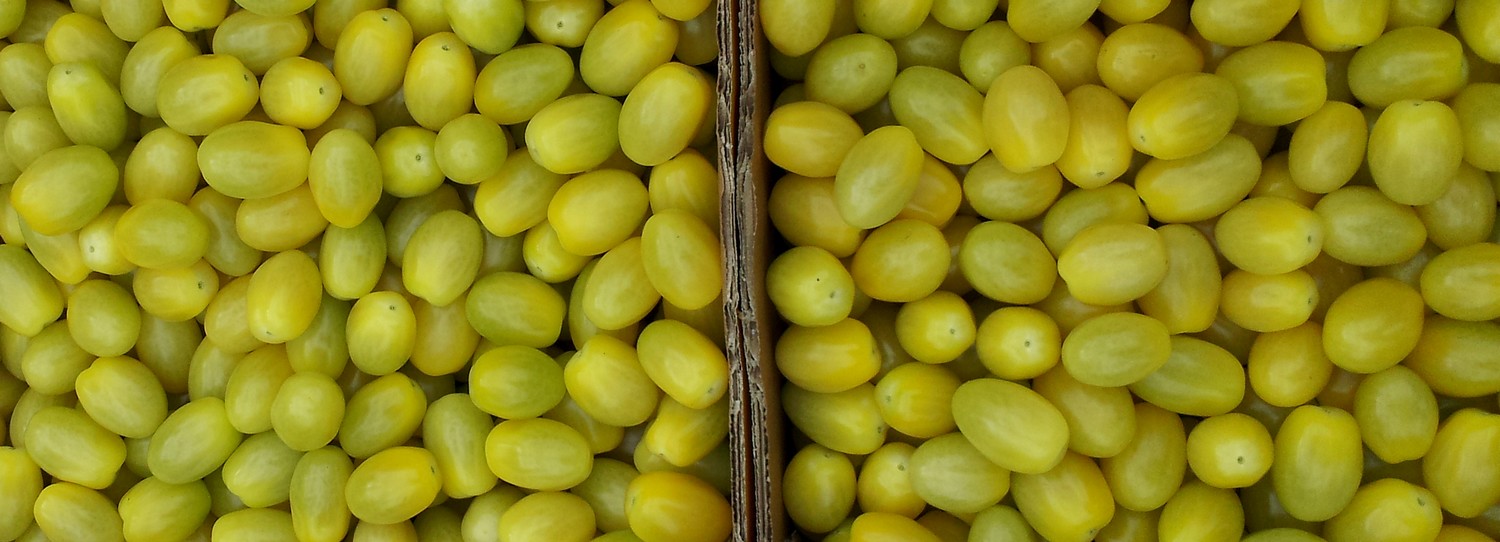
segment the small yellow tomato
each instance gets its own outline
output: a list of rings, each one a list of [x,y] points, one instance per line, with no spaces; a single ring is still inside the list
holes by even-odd
[[[875,228],[894,218],[911,199],[918,185],[922,168],[924,154],[911,130],[900,126],[887,126],[871,132],[852,145],[837,171],[834,182],[835,200],[839,213],[849,224],[862,229]]]
[[[1298,3],[1282,1],[1264,2],[1252,5],[1223,0],[1210,0],[1193,4],[1190,13],[1193,26],[1204,38],[1212,42],[1234,47],[1250,46],[1273,39],[1288,25],[1297,11]]]
[[[152,436],[148,459],[151,472],[164,482],[181,484],[200,479],[218,469],[238,446],[243,438],[230,421],[223,401],[215,396],[196,399],[172,412]]]
[[[1037,532],[1048,540],[1065,541],[1079,541],[1090,540],[1108,523],[1115,513],[1115,504],[1105,478],[1097,464],[1091,459],[1075,453],[1069,453],[1061,458],[1060,463],[1046,472],[1033,474],[1019,473],[1012,480],[1016,507]]]
[[[854,255],[850,268],[851,275],[857,287],[872,298],[884,301],[905,302],[917,300],[935,292],[946,277],[951,259],[951,253],[946,239],[938,228],[928,223],[910,219],[899,219],[879,227],[868,236]]]
[[[353,470],[345,486],[345,499],[353,516],[363,521],[381,524],[395,523],[409,519],[428,506],[440,491],[441,483],[433,455],[425,449],[410,447],[394,447],[371,456]]]
[[[1234,86],[1227,78],[1206,74],[1183,74],[1166,79],[1149,88],[1131,108],[1127,122],[1133,146],[1141,152],[1162,160],[1173,160],[1191,157],[1214,147],[1229,131],[1238,112],[1239,103]]]
[[[1067,284],[1070,292],[1082,302],[1098,305],[1111,305],[1129,302],[1144,295],[1156,287],[1166,275],[1168,264],[1165,244],[1157,231],[1144,225],[1124,223],[1107,223],[1091,226],[1078,232],[1059,253],[1057,263],[1058,274]]]
[[[1275,491],[1285,509],[1292,517],[1306,521],[1320,521],[1331,519],[1347,506],[1358,490],[1363,461],[1358,426],[1353,416],[1340,409],[1308,405],[1292,410],[1275,436],[1271,474]]]
[[[1425,485],[1436,495],[1444,510],[1458,517],[1476,517],[1500,500],[1500,483],[1496,482],[1496,443],[1500,441],[1500,416],[1476,409],[1463,409],[1449,416],[1440,427],[1429,451],[1422,461],[1422,472]]]
[[[1240,121],[1262,126],[1278,126],[1292,123],[1318,111],[1327,100],[1328,91],[1325,76],[1326,67],[1323,57],[1313,48],[1297,43],[1275,41],[1255,44],[1230,54],[1221,61],[1214,73],[1231,81],[1237,91]]]
[[[1063,339],[1061,354],[1061,360],[1069,375],[1087,385],[1116,387],[1136,383],[1159,369],[1168,361],[1172,348],[1167,328],[1155,319],[1135,313],[1124,312],[1099,315],[1083,321]]]
[[[862,384],[847,391],[830,394],[821,394],[808,391],[787,383],[782,390],[783,407],[791,423],[815,442],[836,452],[854,454],[869,454],[884,444],[888,427],[879,410],[874,385]]]
[[[55,149],[39,156],[20,173],[10,191],[10,205],[30,229],[45,236],[59,235],[81,229],[97,216],[109,203],[120,180],[120,170],[105,152],[93,146],[79,145]]]
[[[1308,322],[1290,329],[1261,334],[1256,337],[1251,347],[1247,363],[1247,370],[1250,386],[1257,396],[1274,406],[1293,407],[1306,403],[1315,397],[1328,383],[1334,367],[1323,350],[1323,327],[1315,322]]]
[[[1057,84],[1042,70],[1033,66],[1019,66],[1003,72],[994,81],[985,97],[983,114],[985,139],[1002,165],[1013,171],[1024,173],[1055,162],[1061,157],[1067,143],[1069,122],[1068,104]]]
[[[1103,85],[1123,99],[1129,101],[1138,100],[1151,88],[1160,82],[1177,75],[1202,71],[1204,66],[1203,53],[1179,30],[1166,25],[1144,22],[1126,25],[1109,34],[1100,45],[1096,68]]]
[[[1271,435],[1261,423],[1248,415],[1240,413],[1228,413],[1204,419],[1193,428],[1187,438],[1187,458],[1189,466],[1197,478],[1212,487],[1230,489],[1248,487],[1261,479],[1271,469],[1273,454],[1273,443]]]
[[[1400,100],[1383,110],[1371,129],[1368,153],[1370,174],[1379,190],[1394,202],[1406,205],[1425,205],[1434,202],[1446,192],[1461,165],[1463,156],[1463,134],[1458,118],[1452,109],[1440,101]]]
[[[370,105],[389,97],[401,87],[405,70],[413,49],[413,34],[411,26],[404,16],[396,10],[387,8],[361,12],[350,20],[339,35],[332,70],[343,90],[345,98],[356,105]]]
[[[1205,235],[1191,226],[1179,224],[1168,224],[1157,229],[1166,251],[1167,267],[1166,273],[1156,287],[1136,300],[1141,312],[1162,323],[1170,333],[1199,332],[1211,326],[1219,311],[1222,278],[1214,248]]]
[[[1350,89],[1359,101],[1368,107],[1385,108],[1401,100],[1444,100],[1459,92],[1467,82],[1467,64],[1462,45],[1457,37],[1445,31],[1427,27],[1409,27],[1391,30],[1355,52],[1348,65],[1348,77]]]
[[[1069,426],[1070,450],[1091,457],[1111,457],[1121,452],[1129,443],[1135,432],[1135,417],[1130,394],[1124,387],[1097,387],[1079,382],[1064,369],[1055,368],[1032,381],[1033,389],[1057,408]]]
[[[1500,317],[1500,293],[1494,288],[1492,279],[1500,269],[1496,264],[1495,256],[1500,254],[1500,245],[1493,243],[1477,243],[1444,252],[1430,261],[1420,274],[1420,288],[1422,297],[1433,310],[1446,317],[1468,321],[1482,321]]]
[[[1020,473],[1043,473],[1055,467],[1066,452],[1069,435],[1068,427],[1061,413],[1042,396],[1020,385],[1006,381],[984,378],[965,383],[956,390],[953,397],[953,412],[958,428],[985,456],[1003,468]]]
[[[1173,412],[1195,416],[1213,416],[1229,412],[1243,400],[1246,379],[1243,367],[1235,356],[1223,348],[1204,340],[1179,335],[1171,337],[1171,353],[1166,363],[1154,372],[1130,386],[1131,391],[1148,402]]]
[[[1163,222],[1176,223],[1202,221],[1223,214],[1252,191],[1261,173],[1261,161],[1253,145],[1247,139],[1235,134],[1227,134],[1199,153],[1180,159],[1152,159],[1142,166],[1135,179],[1135,188],[1151,217]]]
[[[989,298],[1006,303],[1027,304],[1043,300],[1057,281],[1057,264],[1047,246],[1033,233],[1015,224],[995,221],[982,223],[971,229],[964,239],[957,256],[960,270],[977,291]],[[868,293],[869,288],[861,288]]]
[[[1031,378],[1042,374],[1057,364],[1060,358],[1061,339],[1057,323],[1042,311],[1029,307],[1005,307],[991,313],[984,318],[976,333],[976,350],[980,361],[990,372],[1002,378],[1016,380]]]
[[[1232,541],[1243,534],[1245,520],[1240,499],[1233,490],[1214,487],[1201,481],[1190,481],[1183,485],[1162,509],[1158,527],[1159,536],[1163,540],[1217,540]]]
[[[626,515],[631,530],[645,542],[713,542],[728,537],[731,529],[729,501],[715,489],[692,475],[662,471],[642,474],[630,483],[626,495]]]
[[[579,433],[563,423],[547,419],[518,419],[500,422],[490,433],[485,441],[486,459],[492,471],[503,481],[524,488],[542,491],[556,491],[573,487],[586,479],[592,467],[593,459],[587,443]]]
[[[93,489],[104,489],[112,483],[124,462],[125,448],[123,440],[117,435],[101,426],[83,412],[59,406],[47,406],[32,415],[26,427],[26,451],[41,469],[59,481],[69,482]]]

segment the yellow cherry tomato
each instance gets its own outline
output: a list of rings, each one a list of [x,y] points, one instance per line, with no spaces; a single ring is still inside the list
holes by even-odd
[[[1189,466],[1198,479],[1215,488],[1235,489],[1249,486],[1260,480],[1272,467],[1273,443],[1271,435],[1261,423],[1248,415],[1240,413],[1229,413],[1204,419],[1193,428],[1187,438],[1187,458]]]
[[[1063,176],[1079,188],[1095,188],[1106,185],[1123,175],[1130,165],[1134,152],[1128,138],[1127,120],[1128,109],[1124,101],[1106,88],[1093,84],[1083,84],[1069,91],[1065,97],[1069,108],[1069,125],[1066,144],[1055,165]]]
[[[1463,164],[1448,189],[1439,199],[1430,204],[1418,207],[1417,212],[1428,232],[1429,240],[1440,249],[1452,250],[1487,241],[1487,232],[1493,232],[1495,225],[1495,209],[1487,203],[1495,199],[1493,186],[1485,174],[1471,165]]]
[[[1408,259],[1419,251],[1426,237],[1426,231],[1419,218],[1411,208],[1393,201],[1380,191],[1368,186],[1350,186],[1336,190],[1320,200],[1313,210],[1322,218],[1325,228],[1324,251],[1330,256],[1346,263],[1364,266],[1391,265]]]
[[[781,53],[792,56],[800,56],[810,52],[823,42],[833,25],[836,2],[831,0],[808,2],[778,0],[765,2],[759,6],[758,10],[767,40]]]
[[[911,199],[918,185],[922,168],[924,154],[912,131],[902,126],[887,126],[871,132],[852,145],[837,171],[834,182],[835,200],[840,214],[850,225],[864,229],[875,228],[894,218]]]
[[[118,510],[122,520],[123,533],[127,540],[150,539],[186,539],[203,524],[210,511],[210,494],[202,482],[193,482],[185,484],[168,484],[156,478],[147,478],[134,486],[121,497]]]
[[[208,224],[200,215],[184,204],[172,200],[154,199],[131,207],[121,215],[115,227],[116,242],[120,244],[120,251],[127,261],[146,269],[162,270],[188,267],[203,258],[207,253],[210,236]]]
[[[1039,43],[1053,38],[1084,23],[1094,12],[1101,3],[1097,0],[1071,0],[1057,5],[1033,0],[1022,0],[1008,4],[1005,18],[1015,30],[1018,35],[1032,43]]]
[[[114,433],[131,438],[147,438],[155,432],[167,416],[166,396],[160,383],[148,368],[132,358],[124,357],[110,357],[97,359],[77,377],[76,391],[81,407],[96,423]]]
[[[555,342],[560,334],[567,304],[557,292],[539,279],[522,273],[508,272],[496,272],[476,280],[465,300],[468,319],[480,335],[499,344],[517,344],[539,348],[548,346]]]
[[[923,149],[945,162],[953,164],[969,164],[975,162],[987,151],[981,119],[984,101],[982,96],[958,76],[939,69],[923,66],[912,66],[897,74],[889,91],[890,106],[897,120],[910,129]]]
[[[1056,262],[1047,248],[1035,234],[1017,225],[1004,222],[986,222],[976,226],[965,237],[957,256],[960,270],[978,292],[994,300],[1018,304],[1034,303],[1044,298],[1057,281]]]
[[[44,540],[83,540],[90,539],[123,540],[123,526],[121,517],[109,498],[95,490],[72,483],[62,482],[44,487],[37,496],[33,510],[37,527]]]
[[[347,532],[351,515],[345,497],[345,487],[354,467],[348,456],[338,447],[324,447],[303,455],[296,466],[291,479],[289,497],[293,528],[298,539],[326,542],[342,539]]]
[[[1500,416],[1475,409],[1463,409],[1449,416],[1440,427],[1429,451],[1422,461],[1423,481],[1436,497],[1443,510],[1459,517],[1476,517],[1500,500],[1500,483],[1496,483],[1495,468],[1496,442],[1500,440]]]
[[[354,391],[345,391],[349,398],[337,438],[349,455],[355,458],[367,458],[381,451],[404,443],[414,435],[425,414],[426,398],[418,383],[400,372],[377,377]]]
[[[844,392],[829,394],[819,394],[788,384],[782,390],[783,407],[793,425],[818,444],[840,453],[869,454],[884,444],[888,427],[879,410],[874,385],[862,384]]]
[[[1172,347],[1167,328],[1157,320],[1139,314],[1127,312],[1104,314],[1084,320],[1065,337],[1062,344],[1061,360],[1069,375],[1082,383],[1094,386],[1124,386],[1138,382],[1166,364],[1171,353]]]
[[[519,46],[502,53],[483,67],[478,74],[474,90],[474,104],[478,112],[500,124],[509,125],[526,121],[546,106],[559,98],[574,80],[574,63],[570,56],[557,46],[542,43]],[[526,85],[511,84],[516,80],[531,81]]]
[[[270,197],[287,191],[301,184],[307,178],[310,152],[300,131],[287,126],[273,125],[255,121],[241,121],[216,129],[201,141],[198,152],[198,163],[204,178],[211,187],[228,196],[244,199]]]
[[[405,70],[413,49],[413,35],[411,26],[402,14],[393,9],[387,8],[362,12],[352,18],[339,34],[333,66],[333,73],[342,87],[345,98],[356,105],[370,105],[391,96],[401,87]]]
[[[1239,497],[1232,490],[1214,487],[1201,481],[1191,481],[1183,485],[1163,508],[1159,519],[1158,532],[1161,540],[1218,540],[1231,541],[1241,536],[1244,530],[1244,516]]]
[[[720,295],[723,283],[721,279],[722,257],[717,234],[689,212],[669,210],[657,212],[644,223],[641,239],[641,256],[647,278],[666,301],[681,308],[692,310],[704,307]]]
[[[1195,416],[1213,416],[1229,412],[1242,401],[1245,389],[1245,371],[1235,356],[1223,348],[1207,341],[1186,336],[1179,335],[1171,337],[1171,353],[1166,363],[1154,372],[1130,386],[1131,391],[1148,402],[1174,412]]]
[[[173,411],[152,435],[148,459],[151,471],[164,482],[181,484],[200,479],[219,468],[239,445],[243,437],[230,422],[223,400],[216,397],[203,397],[195,400]]]
[[[583,343],[564,369],[563,376],[568,395],[592,417],[607,424],[622,427],[636,426],[645,421],[655,412],[659,399],[659,392],[639,362],[637,352],[629,345],[608,335],[596,335]]]
[[[943,367],[917,363],[906,363],[891,369],[879,378],[876,386],[877,402],[883,418],[889,426],[904,434],[918,438],[929,438],[952,431],[955,427],[952,412],[952,397],[960,382],[957,376]]]
[[[1057,198],[1062,189],[1062,178],[1057,167],[1044,166],[1025,173],[1017,173],[1007,168],[992,154],[987,154],[973,164],[964,176],[962,188],[965,200],[980,216],[993,220],[1015,222],[1027,220],[1043,214]]]
[[[1363,116],[1357,108],[1344,102],[1328,101],[1319,109],[1299,122],[1293,131],[1288,150],[1289,170],[1292,181],[1301,189],[1315,193],[1328,193],[1348,183],[1363,162],[1368,135],[1368,127]]]
[[[1423,305],[1421,297],[1412,287],[1390,278],[1373,278],[1352,286],[1334,301],[1324,319],[1323,346],[1329,360],[1334,364],[1348,371],[1360,373],[1371,373],[1383,370],[1398,363],[1414,349],[1418,341],[1423,319]]]
[[[796,325],[814,327],[834,324],[849,316],[854,303],[855,289],[853,279],[844,264],[826,250],[813,246],[799,246],[778,255],[771,263],[766,276],[768,295],[781,317]]]
[[[1315,50],[1305,45],[1287,42],[1267,42],[1253,45],[1230,54],[1219,63],[1214,73],[1231,81],[1237,91],[1239,107],[1239,119],[1254,125],[1275,126],[1289,124],[1320,110],[1327,98],[1324,58]]]
[[[1252,191],[1261,173],[1261,161],[1252,144],[1240,135],[1230,134],[1219,139],[1200,153],[1181,159],[1151,159],[1136,174],[1135,189],[1152,217],[1160,221],[1174,223],[1206,220],[1224,213]],[[1144,102],[1136,102],[1138,107]]]
[[[303,453],[290,449],[274,432],[265,432],[250,437],[227,459],[220,473],[225,488],[238,497],[245,505],[253,507],[270,506],[287,501],[289,494],[290,482],[296,465]]]
[[[1108,523],[1115,513],[1115,504],[1100,468],[1093,460],[1075,453],[1067,453],[1057,466],[1043,473],[1032,474],[1018,473],[1012,481],[1016,506],[1037,533],[1049,540],[1090,540]]]
[[[1420,339],[1405,364],[1416,372],[1439,394],[1457,397],[1476,397],[1500,391],[1500,368],[1483,354],[1500,342],[1500,325],[1484,322],[1467,322],[1430,314],[1425,319]]]
[[[1369,44],[1379,38],[1385,28],[1389,12],[1388,3],[1372,4],[1346,0],[1312,0],[1303,4],[1299,11],[1301,26],[1309,43],[1320,50],[1333,52],[1346,51]]]
[[[1441,100],[1449,98],[1463,88],[1466,83],[1466,61],[1461,43],[1457,37],[1445,31],[1427,27],[1410,27],[1391,30],[1355,52],[1349,64],[1348,73],[1350,89],[1362,104],[1383,109],[1401,100]]]
[[[857,33],[830,40],[813,51],[808,61],[805,77],[806,97],[812,100],[830,105],[851,114],[869,109],[880,101],[893,89],[893,82],[897,75],[898,58],[895,49],[885,40],[870,34]]]
[[[891,513],[908,517],[916,517],[927,506],[927,502],[915,492],[910,474],[910,461],[916,447],[905,443],[893,442],[885,445],[868,456],[860,467],[857,482],[857,502],[861,510]]]
[[[1109,305],[1129,302],[1144,295],[1156,287],[1165,276],[1168,266],[1165,244],[1157,231],[1143,225],[1123,223],[1109,223],[1092,226],[1078,232],[1059,253],[1057,263],[1058,274],[1068,285],[1069,291],[1082,302],[1099,305]]]
[[[583,498],[568,492],[543,491],[528,495],[513,503],[500,518],[498,529],[499,537],[508,540],[555,540],[561,542],[584,542],[594,534],[596,522],[595,513]]]
[[[1190,15],[1194,29],[1209,41],[1233,47],[1249,46],[1270,40],[1286,28],[1298,10],[1298,3],[1282,1],[1263,2],[1255,4],[1244,4],[1222,0],[1211,0],[1192,4]]]
[[[1061,461],[1069,440],[1069,431],[1065,420],[1059,411],[1036,392],[1011,382],[986,378],[966,382],[955,391],[953,399],[953,414],[959,429],[985,456],[1007,470],[1022,473],[1040,473],[1050,470]]]
[[[104,489],[111,484],[124,461],[125,453],[124,443],[119,436],[99,425],[84,412],[59,406],[47,406],[32,415],[26,427],[26,451],[41,469],[59,481],[69,482],[93,489]]]
[[[1018,66],[1001,73],[993,82],[986,95],[983,113],[985,139],[1003,166],[1013,171],[1026,172],[1056,162],[1061,156],[1067,143],[1069,120],[1068,104],[1057,84],[1042,70],[1033,66]]]
[[[518,419],[500,422],[490,433],[485,441],[486,459],[492,471],[503,481],[524,488],[546,491],[562,490],[575,486],[586,479],[592,467],[593,459],[587,443],[579,433],[563,423],[547,419]]]
[[[1011,473],[992,463],[973,446],[961,433],[950,433],[926,441],[913,452],[909,465],[913,488],[917,495],[936,508],[960,514],[972,514],[995,505],[1010,491]]]
[[[280,253],[266,260],[251,279],[247,296],[247,320],[254,335],[263,342],[278,343],[294,339],[307,329],[318,309],[322,293],[322,282],[316,264],[303,252],[294,250]]]
[[[1177,75],[1202,71],[1204,67],[1203,53],[1178,29],[1165,25],[1146,22],[1125,25],[1109,34],[1100,45],[1096,68],[1103,85],[1126,101],[1138,100],[1151,88],[1160,82]]]
[[[850,512],[855,502],[856,476],[854,467],[847,456],[816,445],[810,445],[797,452],[786,467],[782,495],[789,515],[797,526],[809,532],[819,533],[833,530]]]
[[[1221,76],[1205,74],[1185,74],[1168,78],[1149,88],[1131,108],[1127,122],[1132,144],[1138,150],[1161,160],[1173,160],[1187,158],[1210,150],[1227,134],[1238,112],[1239,104],[1234,86],[1230,80]]]
[[[1443,103],[1414,100],[1400,100],[1383,110],[1371,129],[1368,150],[1370,174],[1379,190],[1393,201],[1405,205],[1424,205],[1434,202],[1446,192],[1462,163],[1463,151],[1463,136],[1460,124],[1452,109]]]
[[[925,222],[900,218],[874,230],[856,252],[850,267],[851,276],[859,290],[878,300],[897,302],[915,301],[937,290],[947,275],[951,254],[946,240],[939,229]]]
[[[80,145],[56,149],[40,156],[20,174],[10,192],[10,203],[16,214],[26,222],[26,226],[43,235],[58,235],[83,228],[107,206],[119,181],[119,170],[107,154],[94,147]]]
[[[1346,508],[1325,524],[1324,535],[1329,541],[1362,540],[1379,541],[1435,538],[1442,527],[1442,513],[1436,496],[1427,489],[1401,480],[1388,478],[1375,481],[1360,488]]]
[[[1362,467],[1362,455],[1358,426],[1353,416],[1340,409],[1308,405],[1292,410],[1276,435],[1274,441],[1274,457],[1271,470],[1275,491],[1285,509],[1292,517],[1306,521],[1323,521],[1334,517],[1349,504],[1358,489]]]
[[[1302,268],[1313,260],[1321,250],[1323,238],[1323,225],[1314,212],[1293,201],[1276,197],[1260,197],[1249,199],[1237,204],[1222,215],[1214,227],[1216,245],[1230,263],[1242,270],[1262,274],[1280,274]]]
[[[1161,322],[1170,333],[1196,332],[1210,328],[1219,311],[1222,280],[1214,248],[1205,235],[1189,225],[1169,224],[1157,229],[1166,251],[1167,267],[1166,273],[1156,287],[1136,300],[1141,312]]]
[[[1068,423],[1070,439],[1070,450],[1092,457],[1111,457],[1121,452],[1128,444],[1135,432],[1135,417],[1129,392],[1123,387],[1096,387],[1075,380],[1065,369],[1054,369],[1032,381],[1033,389],[1056,407]]]
[[[362,521],[385,524],[408,520],[430,504],[437,495],[441,485],[434,456],[425,449],[410,447],[394,447],[373,455],[357,466],[349,476],[345,489],[345,498],[351,513]]]
[[[1258,335],[1252,345],[1247,362],[1247,370],[1250,386],[1256,395],[1272,405],[1283,407],[1293,407],[1306,403],[1315,397],[1329,381],[1333,366],[1323,350],[1323,327],[1315,322],[1308,322],[1290,329]]]
[[[114,83],[106,79],[106,75],[92,64],[73,62],[64,62],[54,65],[48,74],[47,83],[48,100],[62,130],[75,143],[97,147],[106,151],[114,150],[122,143],[126,129],[125,105]]]
[[[856,319],[846,319],[832,325],[820,327],[793,327],[787,330],[776,344],[776,362],[778,368],[789,381],[809,391],[821,393],[835,393],[844,391],[869,381],[878,372],[880,363],[876,352],[874,339],[867,327]]]
[[[579,61],[580,76],[590,88],[607,96],[624,96],[652,70],[670,60],[677,46],[680,34],[678,22],[661,15],[649,0],[629,0],[606,12],[591,29],[583,45]]]
[[[1495,289],[1491,279],[1500,269],[1495,262],[1495,256],[1500,254],[1500,245],[1493,243],[1477,243],[1444,252],[1431,260],[1422,271],[1420,277],[1420,288],[1422,297],[1433,310],[1446,317],[1468,321],[1482,321],[1500,317],[1500,292]]]
[[[713,487],[691,475],[669,472],[644,473],[631,482],[626,493],[626,514],[630,529],[645,542],[710,542],[727,538],[731,530],[729,502]]]
[[[1016,380],[1030,378],[1043,374],[1059,362],[1061,340],[1058,325],[1045,312],[1029,307],[1005,307],[991,313],[984,318],[978,329],[976,337],[976,349],[979,360],[992,373],[1003,378]]]

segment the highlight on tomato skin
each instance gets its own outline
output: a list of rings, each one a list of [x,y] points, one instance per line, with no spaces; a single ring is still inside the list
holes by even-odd
[[[1487,540],[1499,538],[1500,497],[1487,466],[1500,458],[1488,445],[1499,416],[1500,365],[1489,351],[1500,346],[1500,148],[1494,136],[1500,73],[1500,7],[1479,1],[977,0],[763,2],[756,3],[772,73],[764,134],[773,251],[765,261],[769,307],[782,322],[773,350],[791,432],[782,496],[792,528],[813,540]],[[951,248],[944,260],[934,228]]]
[[[0,5],[0,367],[0,540],[445,540],[721,542],[731,535],[730,359],[726,354],[720,182],[717,100],[720,7],[717,0],[418,0],[42,0]],[[960,199],[955,178],[945,198],[922,210],[940,215]]]

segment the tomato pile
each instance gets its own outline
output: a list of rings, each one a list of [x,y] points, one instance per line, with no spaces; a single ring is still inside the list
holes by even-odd
[[[784,409],[795,429],[781,494],[794,526],[817,539],[862,541],[1046,540],[1465,541],[1500,538],[1500,229],[1495,225],[1500,168],[1500,3],[1483,0],[759,0],[777,92],[762,138],[766,157],[778,168],[769,197],[769,216],[785,247],[768,266],[768,297],[788,326],[774,347]]]
[[[715,102],[716,14],[712,0],[120,0],[0,0],[0,361],[0,541],[362,540],[718,542],[729,537],[728,363],[725,359]]]

